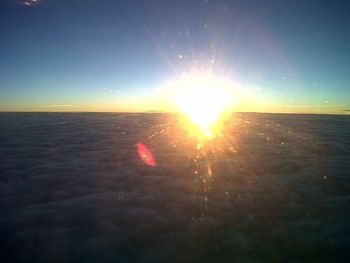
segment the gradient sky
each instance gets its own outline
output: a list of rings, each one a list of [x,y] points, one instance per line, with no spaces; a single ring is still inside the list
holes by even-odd
[[[293,112],[350,113],[350,15],[350,4],[345,1],[200,1],[84,0],[2,0],[0,6],[0,111],[94,111],[155,110],[164,109],[161,98],[157,95],[160,87],[167,81],[193,69],[210,69],[217,74],[230,78],[235,84],[256,94],[265,101],[264,106],[251,104],[243,105],[237,110],[258,111]]]

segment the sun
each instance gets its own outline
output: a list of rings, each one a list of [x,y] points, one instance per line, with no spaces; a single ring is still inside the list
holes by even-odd
[[[227,88],[224,82],[211,74],[194,74],[190,75],[187,75],[181,78],[177,84],[177,90],[175,97],[176,104],[183,116],[182,120],[186,127],[192,135],[194,133],[201,136],[211,137],[217,133],[221,128],[223,114],[232,106],[233,97],[231,92]]]

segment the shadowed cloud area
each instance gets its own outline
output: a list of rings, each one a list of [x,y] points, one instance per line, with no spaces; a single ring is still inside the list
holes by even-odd
[[[349,262],[350,210],[350,120],[347,116],[262,114],[236,114],[228,117],[224,137],[217,138],[200,147],[189,141],[178,126],[176,115],[155,113],[141,114],[1,113],[0,121],[0,262],[300,262]],[[140,159],[137,146],[141,141],[158,164],[154,167],[147,165]]]

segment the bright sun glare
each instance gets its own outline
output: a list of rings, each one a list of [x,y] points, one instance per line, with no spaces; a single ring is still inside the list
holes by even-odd
[[[179,107],[181,112],[189,119],[185,123],[186,128],[192,133],[208,137],[212,137],[221,127],[222,115],[232,103],[232,95],[225,86],[225,83],[216,78],[210,74],[192,74],[194,75],[182,77],[177,85],[177,90],[175,98],[177,106]]]

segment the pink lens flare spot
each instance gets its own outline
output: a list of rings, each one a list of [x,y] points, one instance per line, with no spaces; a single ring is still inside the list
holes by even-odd
[[[138,143],[137,146],[138,154],[141,160],[146,164],[150,166],[154,167],[156,166],[156,162],[154,158],[152,153],[145,144],[141,143]]]

